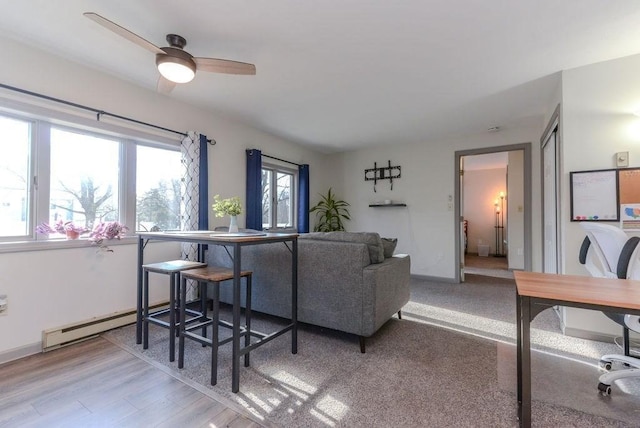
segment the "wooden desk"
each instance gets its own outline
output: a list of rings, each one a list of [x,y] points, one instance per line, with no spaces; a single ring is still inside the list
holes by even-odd
[[[239,389],[239,376],[240,358],[258,346],[291,330],[291,354],[297,354],[297,263],[298,233],[263,233],[258,235],[247,233],[230,234],[225,232],[203,231],[177,231],[175,232],[137,232],[139,238],[138,245],[137,317],[136,336],[136,343],[141,344],[142,328],[142,269],[144,254],[145,241],[154,240],[187,242],[200,244],[199,261],[204,261],[202,245],[222,245],[233,250],[229,253],[233,260],[234,277],[233,282],[233,313],[232,358],[232,392],[237,393]],[[257,343],[240,349],[240,328],[241,250],[244,246],[270,244],[274,243],[282,243],[288,247],[292,255],[292,276],[291,280],[292,308],[291,323]]]
[[[517,295],[517,390],[518,416],[521,427],[531,427],[531,366],[530,343],[530,323],[540,312],[555,305],[566,306],[603,311],[609,311],[640,315],[640,281],[602,278],[596,278],[585,276],[551,274],[516,271],[514,275],[516,283]]]

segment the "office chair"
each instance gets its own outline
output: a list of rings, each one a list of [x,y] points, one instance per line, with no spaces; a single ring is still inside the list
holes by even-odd
[[[580,225],[585,231],[587,236],[583,242],[581,250],[580,261],[593,277],[599,277],[618,278],[617,270],[618,260],[624,246],[629,238],[624,231],[617,227],[611,225],[585,222],[581,222]],[[582,260],[582,254],[583,250],[586,254],[586,259]],[[585,243],[588,237],[588,244]],[[590,248],[593,252],[588,251]]]
[[[585,266],[592,276],[627,279],[636,276],[634,272],[637,266],[640,238],[636,237],[627,238],[625,232],[615,226],[587,223],[580,223],[587,233],[580,250],[579,261]],[[623,327],[623,345],[624,355],[614,354],[609,354],[602,356],[599,362],[601,368],[608,371],[599,377],[598,391],[605,396],[611,395],[611,384],[619,379],[634,377],[640,377],[640,358],[631,356],[629,345],[629,330],[640,332],[640,317],[626,314],[602,312],[609,318]],[[611,371],[615,362],[631,368]],[[615,265],[615,271],[611,267]]]

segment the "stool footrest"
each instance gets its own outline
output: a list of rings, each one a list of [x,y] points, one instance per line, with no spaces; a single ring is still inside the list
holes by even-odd
[[[159,326],[166,327],[170,327],[170,323],[167,321],[160,320],[152,317],[148,317],[147,320],[148,322]]]
[[[207,320],[202,320],[199,322],[189,324],[189,327],[185,326],[184,331],[190,332],[189,331],[204,327],[211,325],[213,320],[211,319],[205,319]]]

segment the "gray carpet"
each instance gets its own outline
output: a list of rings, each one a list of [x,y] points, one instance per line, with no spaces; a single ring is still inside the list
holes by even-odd
[[[242,368],[239,394],[230,393],[230,345],[221,346],[218,385],[209,386],[210,349],[187,340],[185,369],[177,370],[177,363],[169,363],[167,330],[150,325],[150,350],[135,344],[134,325],[107,332],[106,337],[135,354],[162,364],[175,373],[207,387],[214,393],[241,407],[268,426],[293,427],[383,427],[398,426],[517,427],[515,395],[515,294],[513,280],[468,275],[465,285],[413,280],[411,301],[403,310],[403,320],[392,318],[367,344],[367,354],[360,354],[356,337],[305,325],[300,326],[298,355],[290,354],[290,335],[282,336],[251,353],[251,368]],[[539,427],[623,427],[640,425],[640,394],[637,383],[628,385],[631,394],[622,393],[616,385],[612,397],[602,397],[595,391],[598,376],[597,359],[603,353],[618,352],[613,345],[564,337],[560,333],[556,314],[549,310],[539,315],[532,325],[532,346],[543,351],[533,353],[533,425]],[[254,328],[268,332],[280,320],[269,317],[255,317]]]

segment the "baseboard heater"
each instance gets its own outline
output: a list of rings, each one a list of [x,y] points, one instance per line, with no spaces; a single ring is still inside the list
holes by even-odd
[[[50,351],[68,345],[92,338],[103,332],[130,324],[136,322],[136,310],[132,309],[123,311],[81,322],[43,331],[42,346],[44,352]],[[155,310],[168,307],[168,302],[152,305],[149,310]]]

